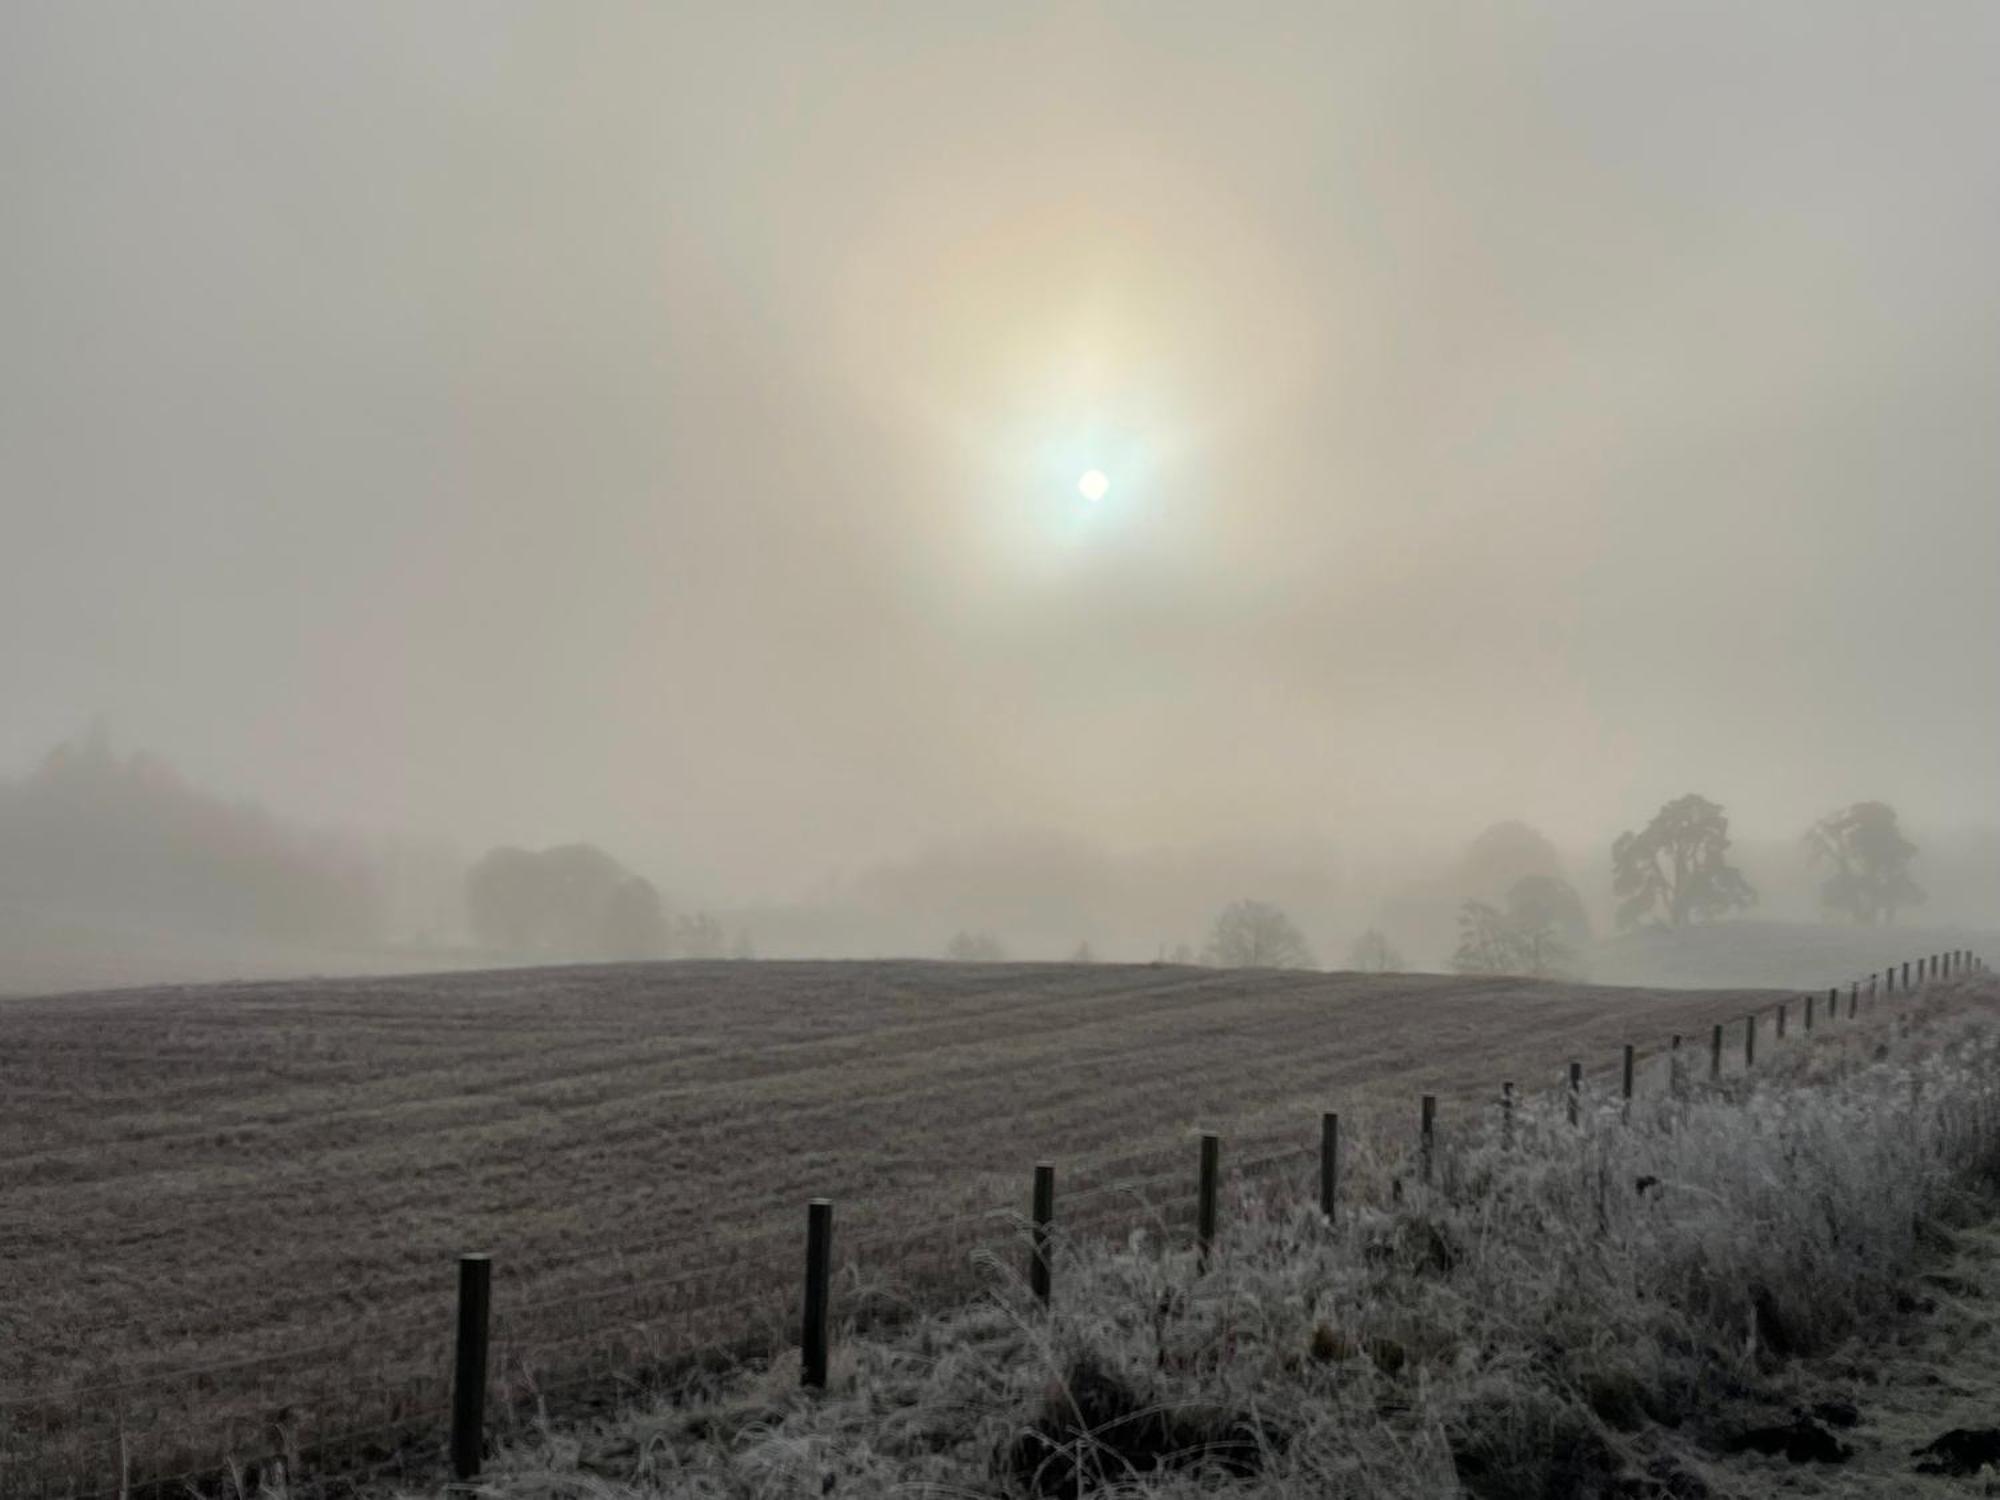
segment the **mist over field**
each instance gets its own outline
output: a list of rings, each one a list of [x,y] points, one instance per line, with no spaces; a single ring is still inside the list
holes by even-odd
[[[2000,1261],[2000,4],[1621,0],[1207,0],[13,1],[0,26],[0,1500],[805,1499],[878,1495],[1375,1500],[1964,1494],[1999,1457]]]
[[[1524,875],[1574,887],[1584,967],[1614,978],[1656,955],[1616,953],[1612,841],[1689,792],[1719,803],[1757,905],[1719,913],[1792,951],[1842,921],[1801,841],[1818,819],[1862,803],[1894,808],[1922,894],[1895,921],[1966,930],[1999,922],[2000,542],[2000,121],[1990,82],[2000,17],[1990,6],[1573,5],[1469,14],[1454,6],[1079,7],[13,6],[0,13],[0,707],[0,989],[587,957],[790,955],[1200,958],[1230,902],[1282,907],[1319,966],[1344,967],[1373,928],[1415,969],[1451,963],[1467,900],[1501,906]],[[1542,839],[1485,868],[1474,841],[1516,821]],[[535,891],[600,890],[581,916]]]

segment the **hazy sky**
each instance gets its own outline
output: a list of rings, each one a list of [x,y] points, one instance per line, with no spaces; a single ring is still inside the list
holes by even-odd
[[[2000,6],[1412,5],[1371,5],[6,5],[0,34],[0,765],[13,769],[96,714],[201,780],[317,822],[444,831],[471,844],[591,837],[684,885],[774,896],[943,835],[1053,827],[1114,847],[1275,833],[1457,834],[1514,815],[1579,840],[1633,823],[1687,789],[1725,801],[1744,831],[1790,832],[1835,802],[1882,795],[1917,820],[2000,820]],[[1112,484],[1094,507],[1074,487],[1094,465]]]

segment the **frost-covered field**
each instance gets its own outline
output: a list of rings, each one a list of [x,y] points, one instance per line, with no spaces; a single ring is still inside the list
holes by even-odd
[[[1789,1048],[1754,1078],[1647,1097],[1627,1120],[1608,1102],[1574,1130],[1558,1106],[1530,1107],[1509,1146],[1493,1138],[1447,1151],[1436,1191],[1385,1192],[1392,1159],[1364,1160],[1355,1203],[1328,1226],[1309,1197],[1283,1189],[1239,1195],[1210,1269],[1173,1235],[1078,1246],[1058,1260],[1054,1308],[1044,1314],[1005,1263],[992,1263],[986,1293],[885,1340],[849,1338],[824,1397],[796,1391],[796,1352],[611,1421],[551,1426],[502,1450],[486,1481],[502,1500],[753,1500],[849,1495],[1243,1497],[1271,1500],[1565,1497],[1942,1496],[1968,1493],[1964,1455],[1992,1447],[2000,1380],[1987,1301],[2000,1287],[2000,1248],[1987,1225],[2000,1172],[2000,985],[1937,986],[1906,1021]]]
[[[469,1249],[494,1253],[498,1373],[516,1389],[673,1358],[699,1342],[788,1328],[805,1198],[837,1199],[839,1247],[886,1296],[954,1290],[971,1274],[967,1236],[1006,1232],[990,1217],[941,1233],[939,1220],[1021,1205],[1035,1160],[1056,1161],[1064,1192],[1161,1175],[1189,1187],[1193,1128],[1221,1129],[1230,1166],[1279,1147],[1311,1149],[1322,1108],[1343,1109],[1358,1141],[1371,1105],[1382,1133],[1407,1139],[1420,1091],[1439,1094],[1447,1136],[1489,1111],[1501,1079],[1552,1087],[1571,1056],[1608,1076],[1628,1039],[1656,1059],[1669,1037],[1780,999],[1758,992],[1655,992],[1500,980],[1210,971],[1175,967],[885,963],[715,963],[547,969],[372,980],[166,988],[0,1001],[0,1139],[6,1140],[0,1226],[10,1278],[0,1350],[0,1399],[16,1398],[15,1446],[65,1443],[100,1460],[120,1432],[134,1466],[201,1462],[222,1441],[249,1446],[414,1419],[442,1402],[453,1257]]]

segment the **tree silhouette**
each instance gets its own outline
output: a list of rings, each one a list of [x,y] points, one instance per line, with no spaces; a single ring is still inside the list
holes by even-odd
[[[465,878],[467,912],[475,938],[484,947],[516,954],[541,953],[570,957],[646,958],[660,956],[667,944],[666,923],[656,888],[605,853],[588,844],[571,844],[540,851],[508,847],[492,849],[470,868]]]
[[[1394,947],[1380,930],[1372,927],[1362,933],[1355,941],[1350,950],[1349,963],[1355,971],[1370,973],[1402,972],[1407,966],[1404,956]]]
[[[1576,974],[1576,953],[1564,933],[1582,911],[1580,901],[1569,884],[1553,876],[1530,875],[1517,880],[1509,889],[1504,909],[1482,901],[1466,901],[1460,911],[1460,942],[1451,962],[1459,973],[1520,975],[1541,978],[1567,978]]]
[[[658,892],[651,882],[632,874],[619,881],[605,899],[602,917],[601,951],[608,957],[631,960],[663,957],[668,940],[667,924]]]
[[[1531,826],[1518,820],[1509,820],[1487,827],[1467,848],[1460,861],[1457,877],[1458,888],[1471,899],[1500,900],[1518,878],[1528,875],[1562,876],[1562,862],[1555,848],[1545,836]]]
[[[1280,908],[1266,901],[1244,900],[1229,905],[1216,917],[1203,957],[1211,966],[1229,968],[1313,968],[1314,958],[1302,934]]]
[[[1612,848],[1614,894],[1620,899],[1616,921],[1621,930],[1637,926],[1656,911],[1665,925],[1677,929],[1755,904],[1757,894],[1740,872],[1727,863],[1728,821],[1721,806],[1691,793],[1665,805],[1644,830],[1619,834]]]
[[[691,915],[683,915],[673,923],[673,946],[683,956],[690,959],[711,960],[724,958],[726,951],[726,936],[721,923],[707,912],[697,912]]]
[[[482,947],[521,954],[543,947],[550,923],[539,856],[526,848],[502,847],[491,850],[468,870],[465,883],[468,918],[475,939]]]
[[[1506,910],[1515,926],[1524,931],[1550,931],[1567,946],[1577,947],[1591,940],[1591,926],[1580,896],[1574,887],[1560,876],[1535,874],[1521,877],[1507,889]]]
[[[1487,902],[1469,900],[1462,903],[1459,914],[1460,941],[1452,957],[1452,969],[1463,974],[1504,974],[1517,971],[1515,947],[1505,914],[1497,907]]]
[[[1884,802],[1859,802],[1819,820],[1805,837],[1813,862],[1832,867],[1821,889],[1821,905],[1860,925],[1893,924],[1899,909],[1922,903],[1927,894],[1910,876],[1907,869],[1918,848],[1902,834],[1894,808]]]

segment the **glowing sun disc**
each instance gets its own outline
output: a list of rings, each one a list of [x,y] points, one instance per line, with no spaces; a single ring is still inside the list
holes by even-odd
[[[1100,470],[1092,468],[1081,475],[1077,483],[1077,490],[1085,500],[1093,503],[1101,500],[1108,491],[1110,484],[1108,477]]]

